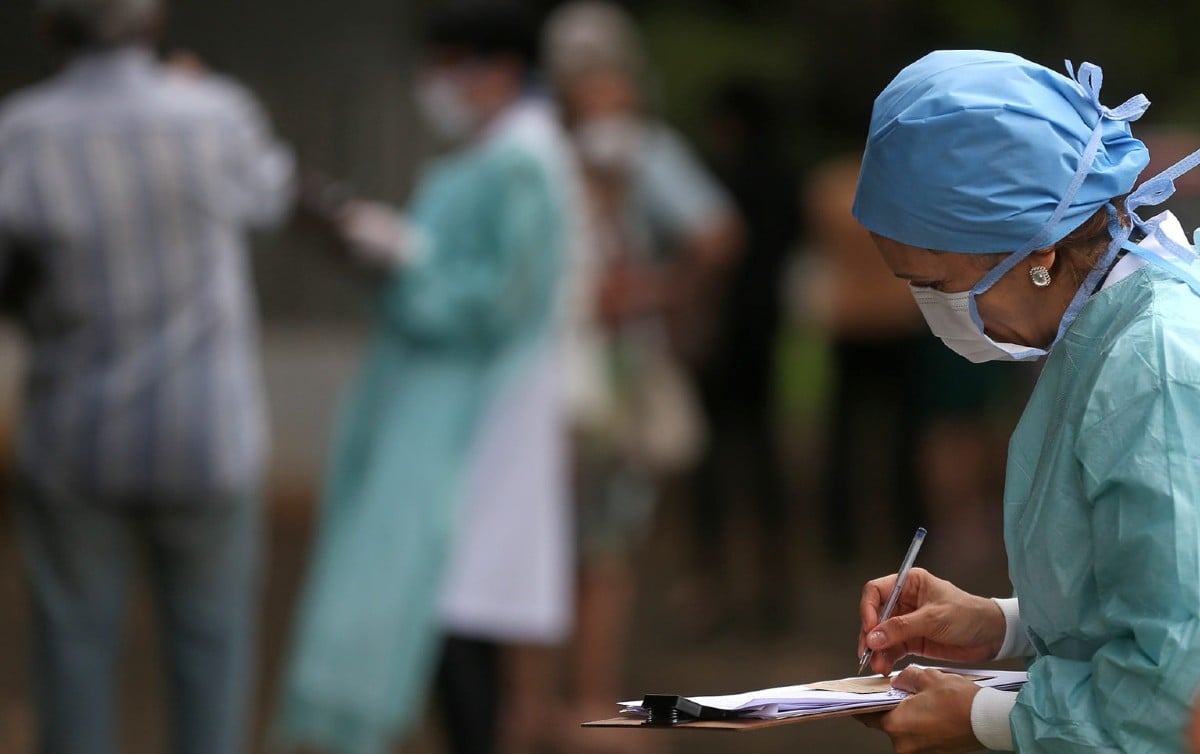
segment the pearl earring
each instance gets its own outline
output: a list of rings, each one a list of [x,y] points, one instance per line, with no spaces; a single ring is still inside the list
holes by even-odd
[[[1047,268],[1043,266],[1035,266],[1029,269],[1030,279],[1034,285],[1039,288],[1043,288],[1047,287],[1051,284],[1052,280]]]

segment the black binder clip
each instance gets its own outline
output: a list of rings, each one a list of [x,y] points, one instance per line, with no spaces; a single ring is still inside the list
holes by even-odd
[[[676,695],[654,694],[647,694],[643,700],[642,706],[646,713],[646,718],[641,725],[665,727],[703,720],[715,720],[728,719],[736,716],[735,712],[704,706],[688,698]]]

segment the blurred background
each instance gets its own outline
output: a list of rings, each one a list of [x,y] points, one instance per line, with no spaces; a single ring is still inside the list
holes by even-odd
[[[1007,49],[1058,70],[1064,58],[1101,64],[1109,106],[1144,91],[1154,105],[1136,129],[1160,163],[1197,146],[1189,135],[1200,121],[1199,4],[1018,0],[843,0],[648,0],[623,4],[644,43],[644,109],[678,133],[727,198],[742,227],[739,253],[697,304],[718,320],[697,326],[677,346],[690,411],[702,417],[703,448],[655,476],[653,507],[637,523],[619,579],[632,604],[614,683],[622,700],[649,692],[724,693],[848,675],[856,668],[857,600],[865,580],[893,571],[917,523],[931,530],[920,563],[972,592],[1007,595],[1000,508],[1005,442],[1037,373],[1026,365],[969,365],[930,339],[904,285],[891,278],[848,213],[873,97],[901,67],[932,48]],[[302,165],[342,179],[358,193],[404,205],[435,142],[418,117],[410,93],[419,55],[417,34],[434,3],[410,0],[171,0],[163,52],[184,49],[251,88]],[[262,345],[273,450],[269,478],[270,541],[265,595],[260,720],[274,703],[296,593],[303,577],[337,400],[358,366],[369,327],[366,302],[371,283],[333,259],[328,238],[296,222],[256,240],[253,266],[263,325]],[[781,750],[885,752],[886,738],[845,719],[731,737],[680,732],[585,733],[564,738],[563,751],[764,752]],[[0,503],[0,752],[33,752],[28,680],[28,608],[3,484]],[[121,735],[131,753],[160,751],[165,737],[156,625],[142,593],[130,617]],[[47,76],[55,69],[35,30],[33,0],[0,3],[0,97]],[[0,319],[0,478],[6,475],[26,350],[15,322]],[[405,752],[443,751],[436,709]],[[532,2],[529,9],[543,18],[559,3]],[[1189,228],[1198,217],[1177,206]]]

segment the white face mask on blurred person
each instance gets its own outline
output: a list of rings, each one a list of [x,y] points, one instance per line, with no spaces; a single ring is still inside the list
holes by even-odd
[[[415,87],[415,99],[419,112],[438,137],[453,142],[464,141],[472,135],[478,126],[480,117],[462,93],[452,74],[444,73],[432,73],[422,78]]]
[[[575,131],[574,138],[582,161],[589,167],[607,171],[620,172],[628,170],[635,162],[645,138],[644,125],[633,116],[614,115],[595,118],[580,124]]]

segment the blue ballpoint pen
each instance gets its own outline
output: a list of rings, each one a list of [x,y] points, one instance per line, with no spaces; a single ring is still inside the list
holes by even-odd
[[[878,625],[889,619],[898,601],[908,575],[914,563],[926,535],[926,530],[921,526],[916,532],[898,572],[897,579],[893,589],[878,620]],[[872,655],[872,650],[868,647],[864,651],[860,659],[858,675],[861,675]]]

